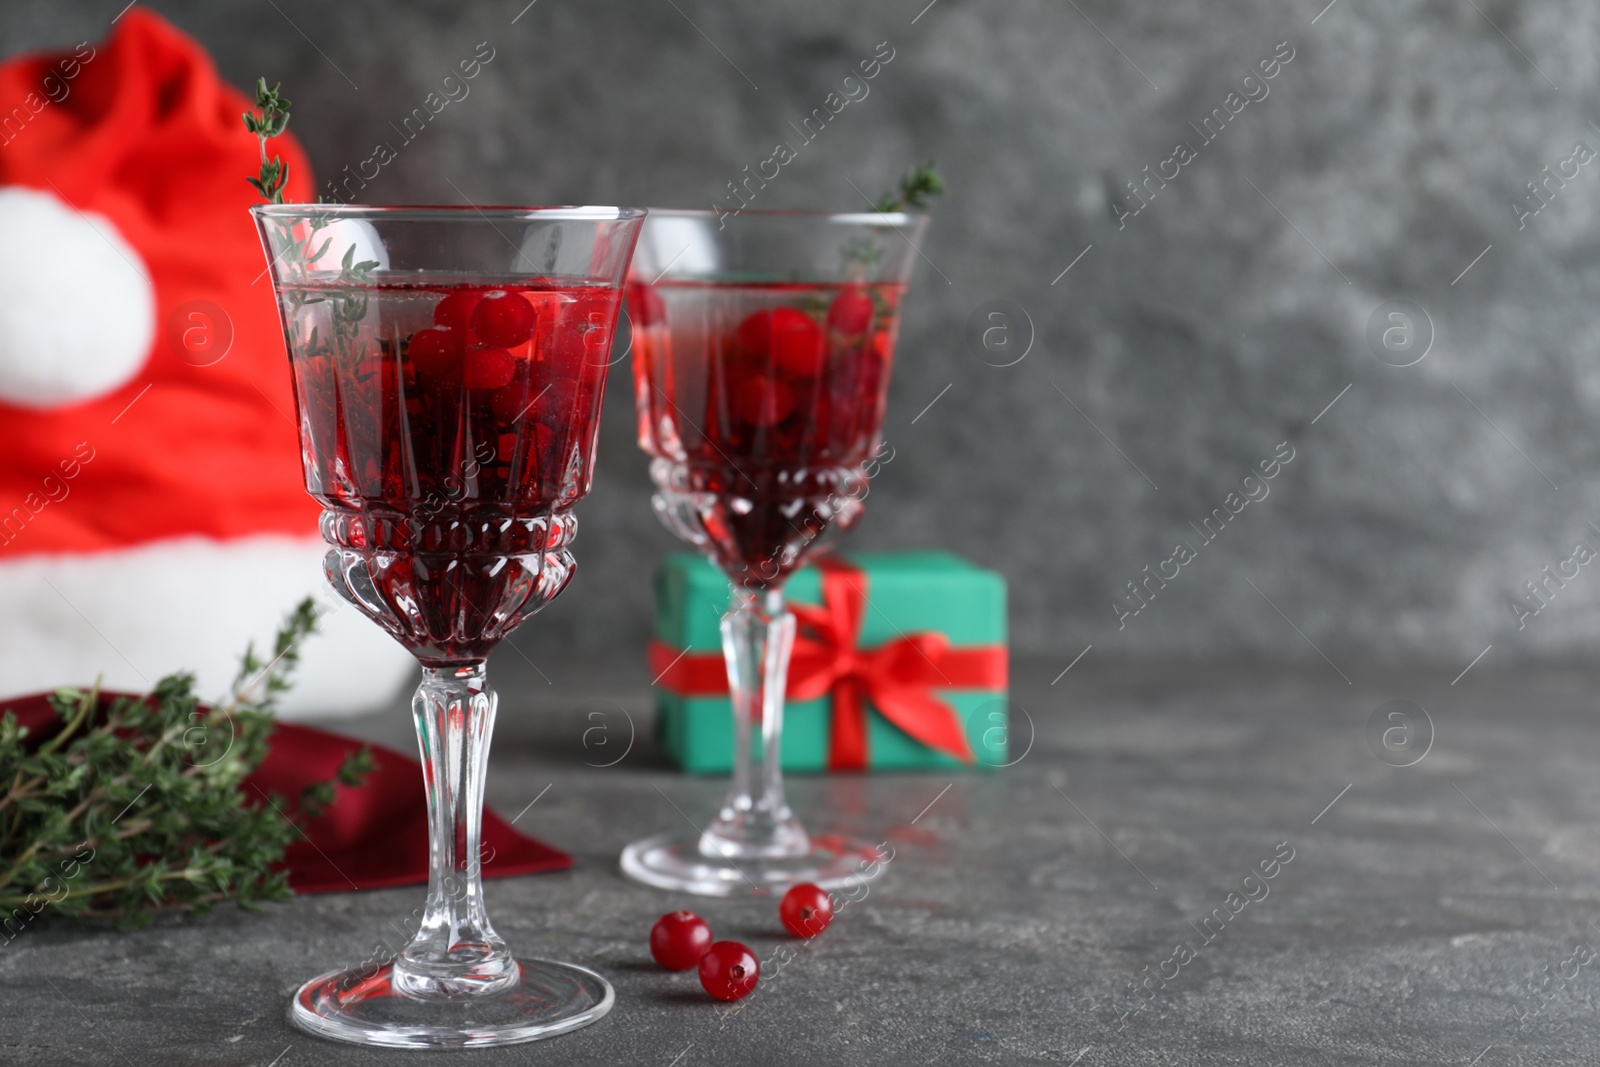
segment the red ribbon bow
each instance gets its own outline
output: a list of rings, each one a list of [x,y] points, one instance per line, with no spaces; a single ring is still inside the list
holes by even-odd
[[[865,572],[841,560],[825,557],[816,564],[822,575],[822,605],[790,604],[799,624],[788,676],[786,699],[801,702],[832,694],[832,723],[828,766],[834,770],[858,770],[867,767],[867,701],[892,723],[923,745],[969,763],[974,762],[964,728],[954,709],[931,694],[933,688],[1003,688],[1007,683],[1007,655],[1004,646],[953,649],[945,635],[933,631],[901,636],[873,649],[860,649],[858,639],[867,599]],[[682,654],[654,640],[650,648],[651,667],[670,691],[690,696],[727,694],[729,686],[721,653]]]

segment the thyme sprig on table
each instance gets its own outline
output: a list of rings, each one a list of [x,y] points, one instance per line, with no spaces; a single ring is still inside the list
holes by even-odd
[[[295,609],[278,633],[267,661],[249,647],[226,700],[206,708],[194,694],[195,676],[182,672],[160,679],[148,695],[105,697],[98,688],[57,690],[49,699],[62,724],[54,736],[35,747],[12,711],[0,718],[0,936],[8,942],[39,913],[112,919],[120,928],[140,927],[160,912],[204,913],[230,899],[248,908],[292,896],[284,874],[271,869],[301,832],[294,819],[314,818],[335,798],[335,784],[358,785],[374,763],[364,747],[345,760],[334,779],[306,787],[292,813],[281,798],[265,796],[243,784],[266,756],[276,700],[287,688],[304,639],[315,630],[315,603],[308,598]]]

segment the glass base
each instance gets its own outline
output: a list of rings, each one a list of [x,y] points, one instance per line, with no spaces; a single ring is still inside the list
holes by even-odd
[[[654,887],[705,896],[723,897],[780,895],[795,884],[812,883],[825,890],[846,890],[876,881],[889,866],[877,846],[837,835],[811,835],[809,851],[788,857],[726,856],[702,849],[702,835],[686,832],[661,834],[629,844],[621,854],[621,869],[629,879]]]
[[[590,970],[563,963],[518,959],[521,983],[496,995],[429,999],[408,996],[393,989],[391,964],[374,971],[369,967],[330,972],[301,986],[292,1003],[290,1017],[296,1026],[315,1035],[349,1043],[400,1048],[456,1048],[507,1045],[551,1037],[586,1026],[607,1014],[615,1001],[611,984]]]

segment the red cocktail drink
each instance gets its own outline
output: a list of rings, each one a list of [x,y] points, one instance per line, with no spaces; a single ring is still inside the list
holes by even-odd
[[[835,890],[870,882],[883,872],[885,859],[867,842],[836,835],[809,836],[784,798],[780,760],[786,681],[797,621],[784,602],[784,584],[826,533],[848,527],[859,517],[877,448],[901,306],[925,217],[896,213],[650,211],[628,279],[640,445],[650,457],[654,510],[674,533],[705,553],[731,580],[730,607],[721,624],[732,714],[732,782],[718,816],[701,831],[663,833],[629,844],[620,860],[626,875],[655,887],[708,895],[779,893],[804,882]]]
[[[488,920],[481,885],[480,812],[497,699],[486,679],[486,658],[496,644],[563,589],[573,575],[574,504],[586,494],[622,281],[644,213],[620,208],[412,207],[270,204],[252,209],[269,261],[291,367],[306,488],[322,507],[326,577],[339,594],[409,648],[424,668],[413,706],[428,798],[430,871],[428,896],[402,946],[310,980],[296,991],[290,1016],[302,1030],[338,1040],[385,1047],[452,1048],[508,1044],[548,1037],[589,1024],[609,1012],[615,993],[601,976],[575,965],[515,956]]]
[[[280,297],[298,398],[308,491],[324,506],[323,532],[332,544],[365,556],[372,589],[387,607],[388,627],[427,666],[478,661],[530,612],[559,592],[572,570],[547,558],[570,543],[573,521],[565,512],[586,492],[619,294],[615,287],[544,284],[409,280],[402,283],[329,283],[284,289]],[[530,569],[521,558],[530,554],[540,563]]]
[[[640,445],[648,454],[674,465],[686,491],[700,499],[698,520],[709,552],[729,577],[752,589],[779,583],[801,562],[805,549],[835,521],[854,518],[861,469],[877,444],[904,284],[890,282],[749,284],[687,281],[649,285],[635,281],[628,288],[634,326],[634,358]]]

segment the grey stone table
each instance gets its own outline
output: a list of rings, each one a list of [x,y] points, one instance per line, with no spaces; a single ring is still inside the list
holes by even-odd
[[[646,932],[658,913],[690,903],[765,959],[784,945],[771,903],[694,902],[623,882],[614,859],[629,838],[711,810],[719,786],[673,773],[649,745],[648,679],[632,669],[541,663],[548,682],[512,649],[494,664],[505,695],[489,784],[490,804],[578,859],[572,872],[491,882],[487,893],[499,929],[517,949],[592,964],[616,984],[617,1008],[595,1027],[536,1045],[449,1055],[340,1047],[293,1031],[284,1018],[290,990],[315,971],[360,958],[420,896],[412,889],[306,898],[256,916],[227,909],[204,921],[171,921],[133,935],[41,923],[0,950],[0,1061],[9,1064],[614,1064],[744,1064],[1044,1062],[1064,1064],[1593,1064],[1600,1060],[1600,965],[1589,946],[1600,946],[1600,724],[1595,673],[1579,669],[1495,670],[1485,661],[1452,686],[1459,664],[1398,670],[1343,663],[1350,685],[1326,664],[1118,664],[1089,657],[1055,682],[1064,662],[1016,665],[1025,757],[1001,773],[798,778],[790,793],[813,826],[847,823],[897,849],[888,878],[777,972],[733,1015],[704,996],[692,975],[667,975],[648,960]],[[1379,761],[1364,734],[1375,708],[1400,697],[1426,708],[1437,734],[1422,761],[1400,769]],[[390,743],[407,744],[407,716],[395,713],[345,728]],[[603,756],[578,742],[597,710],[619,742]],[[629,716],[639,738],[620,763],[596,769],[624,749]]]

